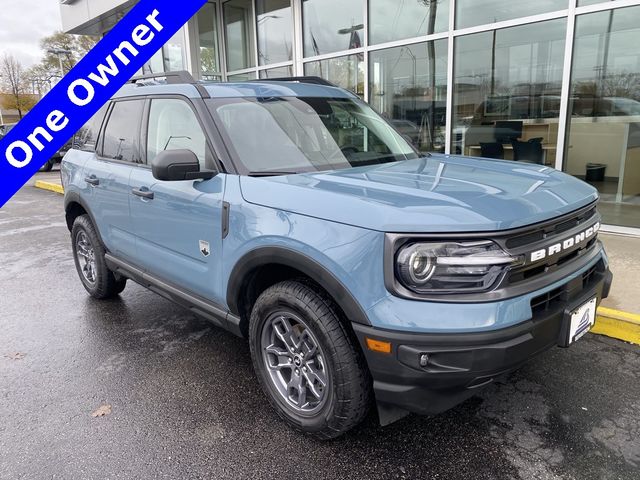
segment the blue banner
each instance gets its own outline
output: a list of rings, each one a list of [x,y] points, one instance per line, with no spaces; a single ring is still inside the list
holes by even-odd
[[[0,208],[6,203],[124,84],[139,71],[146,62],[205,4],[207,0],[140,0],[128,14],[14,127],[0,142],[0,185]]]

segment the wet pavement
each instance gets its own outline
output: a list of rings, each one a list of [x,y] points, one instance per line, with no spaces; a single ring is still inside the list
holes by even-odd
[[[321,444],[288,430],[270,409],[255,380],[246,343],[202,321],[164,299],[131,283],[119,299],[98,303],[87,296],[75,273],[60,195],[27,186],[0,211],[0,479],[185,478],[346,478],[537,479],[640,479],[640,347],[589,334],[569,349],[553,349],[532,361],[504,383],[490,387],[462,405],[442,415],[430,418],[412,416],[386,428],[377,427],[375,415],[344,438]],[[111,405],[111,414],[94,418],[91,413],[103,405]]]

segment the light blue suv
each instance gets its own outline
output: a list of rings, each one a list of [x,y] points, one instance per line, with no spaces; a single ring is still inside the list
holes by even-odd
[[[78,133],[62,167],[66,215],[78,272],[85,289],[98,300],[119,294],[130,279],[182,305],[220,327],[248,339],[257,377],[276,412],[296,429],[319,438],[334,438],[358,424],[375,401],[381,424],[387,424],[409,413],[434,414],[449,409],[546,348],[570,345],[593,326],[596,306],[609,292],[612,277],[598,234],[597,191],[585,183],[548,167],[524,163],[419,153],[386,121],[353,94],[312,77],[228,84],[196,84],[187,73],[166,74],[164,82],[148,78],[134,79]]]

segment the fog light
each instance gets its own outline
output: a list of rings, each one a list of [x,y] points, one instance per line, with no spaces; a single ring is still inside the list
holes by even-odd
[[[421,367],[425,367],[428,365],[429,359],[429,355],[425,353],[426,354],[421,354],[420,357],[419,363]]]

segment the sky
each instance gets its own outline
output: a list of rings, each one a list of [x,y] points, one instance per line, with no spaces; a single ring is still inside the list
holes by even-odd
[[[59,0],[0,0],[0,54],[11,53],[27,67],[39,62],[42,55],[39,45],[40,39],[61,29],[60,6]]]

